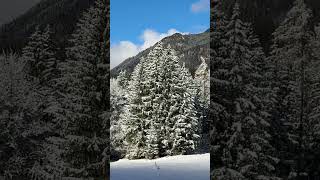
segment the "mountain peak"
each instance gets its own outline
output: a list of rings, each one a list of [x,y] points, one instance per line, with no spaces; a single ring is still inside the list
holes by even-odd
[[[201,61],[200,57],[204,57],[209,60],[209,33],[205,32],[206,33],[183,35],[179,33],[176,33],[161,40],[161,41],[165,46],[170,45],[177,53],[180,58],[180,63],[182,64],[184,63],[186,67],[190,70],[191,74],[193,74],[202,62]],[[129,58],[124,61],[119,65],[111,70],[111,77],[116,77],[123,69],[130,73],[134,70],[135,66],[139,63],[141,58],[147,56],[150,51],[155,47],[153,46],[141,52],[137,55]]]

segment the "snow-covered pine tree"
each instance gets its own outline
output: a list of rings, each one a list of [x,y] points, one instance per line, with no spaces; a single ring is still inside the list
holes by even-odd
[[[143,158],[141,157],[154,158],[159,157],[164,155],[164,148],[162,144],[163,136],[159,128],[163,128],[163,124],[166,118],[165,108],[165,102],[164,93],[167,93],[164,88],[163,83],[163,63],[164,65],[163,56],[167,52],[163,45],[160,41],[147,56],[146,58],[141,60],[139,68],[135,72],[132,77],[131,85],[128,92],[135,94],[129,97],[128,105],[129,109],[135,108],[136,104],[134,103],[141,103],[138,109],[133,110],[129,113],[126,114],[126,121],[130,130],[128,131],[127,135],[131,136],[131,130],[137,131],[139,129],[143,132],[135,133],[138,137],[130,138],[129,144],[135,143],[137,144],[132,144],[137,148],[131,148],[128,146],[133,152],[128,154],[128,158]],[[131,121],[135,121],[136,116],[140,117],[140,119],[134,123]],[[146,144],[141,143],[142,138],[146,140]],[[141,99],[139,101],[133,100],[136,99],[137,98]],[[139,94],[135,91],[141,92]],[[133,96],[134,99],[130,100]]]
[[[206,149],[210,146],[208,142],[209,138],[210,124],[208,114],[209,116],[210,95],[210,70],[208,65],[203,57],[200,57],[200,58],[202,62],[198,68],[195,73],[194,79],[194,83],[197,84],[197,94],[195,98],[195,105],[197,113],[197,115],[199,119],[199,135],[201,136],[200,141],[200,148]]]
[[[52,35],[49,24],[43,32],[38,25],[35,30],[35,31],[31,36],[27,44],[22,51],[22,59],[26,62],[26,66],[27,72],[29,72],[32,77],[39,81],[40,85],[46,85],[53,77],[53,73],[56,73],[56,67],[57,63],[54,54],[53,42],[51,42],[51,33]]]
[[[22,72],[26,73],[24,77],[33,87],[33,100],[29,98],[29,101],[34,103],[31,111],[30,109],[28,115],[23,120],[25,129],[20,133],[23,135],[21,142],[25,143],[25,149],[29,149],[30,159],[27,160],[29,167],[24,167],[29,170],[36,161],[41,161],[44,154],[42,147],[45,139],[50,133],[54,133],[51,128],[52,126],[50,125],[52,118],[46,110],[53,99],[52,92],[54,92],[52,79],[57,76],[57,70],[56,66],[57,64],[54,53],[53,42],[51,42],[51,31],[49,26],[43,31],[37,26],[29,41],[22,51],[22,56],[17,60],[23,68]],[[26,91],[26,97],[29,97],[29,91]],[[28,175],[29,178],[30,173]]]
[[[186,153],[186,154],[193,153],[197,144],[198,138],[198,122],[195,116],[194,101],[194,92],[195,88],[193,83],[191,80],[191,75],[187,73],[187,71],[179,65],[179,60],[177,54],[170,46],[164,47],[163,42],[158,42],[153,52],[149,54],[149,58],[152,59],[147,70],[147,77],[153,77],[148,79],[151,83],[150,90],[152,101],[153,112],[152,120],[155,124],[160,126],[158,143],[159,151],[159,156]],[[180,135],[174,128],[184,128],[182,123],[190,123],[186,126],[188,137],[185,136],[182,131]],[[180,113],[188,111],[190,117],[182,118],[181,119],[180,125],[175,125],[180,117]],[[179,144],[177,139],[186,140],[189,144]],[[189,102],[182,106],[183,97],[187,98]],[[190,125],[193,130],[188,129]]]
[[[231,121],[227,121],[231,116],[226,109],[228,105],[227,99],[230,94],[230,83],[225,77],[228,71],[230,61],[227,60],[227,55],[228,55],[226,43],[226,31],[227,19],[225,15],[222,10],[222,3],[225,1],[219,0],[214,0],[212,5],[211,14],[211,19],[210,48],[210,107],[209,116],[211,121],[210,140],[210,150],[211,158],[210,163],[212,164],[211,168],[212,174],[217,174],[216,169],[223,166],[224,162],[222,161],[223,151],[225,145],[228,137],[226,136],[225,131],[230,125]]]
[[[40,133],[42,132],[28,133],[40,126],[31,120],[37,115],[37,111],[35,108],[39,102],[39,97],[35,91],[36,87],[34,83],[27,81],[27,75],[24,69],[25,63],[19,59],[18,55],[11,53],[7,54],[3,54],[0,58],[0,126],[1,130],[0,135],[0,155],[1,159],[0,168],[0,173],[7,179],[19,179],[25,177],[29,177],[29,173],[28,170],[37,157],[33,153],[38,149],[34,148],[40,145],[35,140]],[[45,131],[46,127],[43,127],[43,131]]]
[[[262,54],[257,52],[250,35],[250,27],[240,19],[240,7],[236,1],[231,18],[226,27],[226,34],[227,40],[225,44],[228,49],[229,56],[225,58],[221,58],[220,63],[223,63],[220,69],[215,69],[212,72],[216,82],[212,86],[216,85],[220,87],[219,81],[226,85],[225,90],[220,92],[214,91],[213,93],[217,94],[214,100],[223,105],[225,113],[218,117],[227,122],[228,126],[221,132],[227,141],[222,141],[222,157],[215,157],[220,159],[221,165],[214,168],[212,177],[225,179],[233,177],[239,179],[277,179],[274,175],[275,166],[277,159],[273,157],[273,149],[269,141],[271,137],[268,130],[270,123],[268,115],[264,108],[267,106],[264,100],[265,96],[263,86],[259,82],[261,75],[258,68],[257,57],[263,58]],[[222,96],[217,100],[217,95]],[[221,76],[222,72],[224,76]]]
[[[67,60],[59,65],[61,72],[61,76],[55,80],[56,86],[60,91],[55,108],[56,109],[55,120],[62,128],[58,134],[48,139],[48,153],[46,159],[45,164],[37,167],[43,167],[44,173],[40,172],[40,177],[35,174],[35,178],[42,178],[46,179],[59,178],[71,178],[75,179],[92,178],[105,178],[108,176],[109,152],[109,87],[108,30],[109,26],[108,19],[108,11],[107,1],[103,0],[96,0],[94,5],[85,13],[78,23],[78,28],[74,34],[71,42],[73,46],[67,49]]]
[[[118,84],[119,82],[120,87],[124,89],[128,87],[128,82],[129,84],[130,77],[127,71],[125,70],[124,70],[120,72],[117,78],[118,80]]]
[[[81,71],[76,72],[78,76],[74,77],[79,79],[80,84],[71,84],[69,85],[79,89],[75,92],[68,92],[68,94],[74,97],[71,106],[69,110],[73,111],[74,115],[67,123],[67,134],[66,152],[64,155],[66,161],[72,166],[67,170],[66,175],[70,177],[87,178],[95,178],[102,177],[103,171],[107,169],[106,166],[108,162],[103,163],[103,158],[102,154],[108,146],[109,131],[109,126],[105,127],[103,126],[109,123],[107,114],[109,110],[109,100],[108,96],[109,90],[109,65],[107,41],[108,36],[107,17],[108,16],[107,3],[105,0],[96,0],[94,6],[89,9],[80,20],[78,24],[78,28],[73,35],[73,40],[74,46],[70,48],[68,56],[71,60],[71,65],[75,64]]]
[[[98,64],[98,72],[99,70],[98,76],[100,87],[99,85],[99,90],[101,93],[100,102],[100,106],[102,106],[102,113],[99,117],[103,119],[104,132],[107,132],[107,136],[104,136],[105,139],[106,137],[108,142],[104,149],[102,155],[103,156],[102,163],[102,175],[105,180],[109,179],[110,173],[110,127],[110,87],[109,89],[110,81],[110,37],[110,0],[98,1],[100,5],[96,5],[100,11],[100,16],[98,28],[102,28],[102,31],[98,33],[100,38],[99,58],[101,58]]]
[[[209,99],[210,93],[210,81],[209,76],[210,78],[210,70],[208,65],[203,57],[200,57],[201,61],[201,63],[197,70],[196,70],[194,79],[198,85],[200,90],[199,95],[198,94],[200,100],[203,104],[206,109],[209,105],[210,97]]]
[[[35,32],[31,35],[27,44],[23,49],[22,52],[22,57],[26,62],[26,66],[27,72],[29,72],[31,76],[35,76],[38,77],[39,75],[38,68],[37,70],[36,66],[42,57],[41,58],[40,53],[42,46],[41,35],[42,33],[39,26],[38,25],[35,29]]]
[[[169,112],[169,119],[174,123],[173,130],[173,140],[171,153],[175,155],[180,154],[189,154],[193,153],[196,149],[200,137],[198,127],[199,122],[196,114],[195,103],[196,89],[196,85],[195,85],[191,75],[184,65],[181,67],[179,66],[177,58],[171,60],[173,68],[172,77],[172,82],[170,85],[170,102],[172,105]]]
[[[211,109],[210,113],[213,120],[211,134],[211,151],[212,156],[211,161],[212,167],[211,169],[212,179],[242,179],[244,178],[239,171],[233,169],[231,164],[232,160],[228,160],[228,149],[227,143],[230,136],[230,129],[233,120],[232,113],[233,107],[232,92],[234,91],[230,77],[230,73],[233,61],[228,58],[227,33],[227,26],[229,22],[224,14],[222,10],[222,1],[216,0],[213,4],[212,23],[213,23],[211,32],[210,55],[211,60],[210,63],[210,68],[211,72],[210,76],[210,92],[211,90],[210,103]]]
[[[284,133],[283,129],[281,128],[279,120],[275,116],[276,108],[276,93],[278,89],[274,84],[277,81],[274,76],[274,69],[275,67],[271,59],[265,56],[258,38],[253,31],[252,27],[249,27],[250,30],[249,35],[249,39],[251,51],[251,61],[253,64],[255,73],[253,73],[254,78],[253,82],[256,87],[258,87],[258,93],[254,95],[256,95],[258,101],[260,101],[259,114],[262,118],[266,119],[268,124],[265,128],[268,134],[266,134],[266,138],[270,144],[267,149],[268,152],[266,153],[270,158],[275,169],[276,170],[272,172],[278,176],[280,171],[279,165],[280,159],[280,154],[277,148],[284,144],[285,139],[281,138],[281,134]]]
[[[161,65],[156,72],[160,73],[159,74],[160,83],[158,91],[157,104],[161,106],[158,107],[160,113],[158,113],[161,124],[160,125],[161,150],[160,151],[161,156],[169,155],[172,154],[171,149],[172,149],[174,133],[173,126],[174,128],[174,122],[170,115],[173,103],[171,100],[171,92],[170,88],[174,82],[172,81],[177,78],[177,74],[173,75],[176,70],[178,66],[177,61],[177,57],[175,51],[169,46],[166,48],[163,47],[163,44],[158,44],[162,50],[162,54],[161,58],[158,58]]]
[[[181,68],[177,57],[174,50],[170,47],[164,47],[163,43],[159,42],[155,46],[153,50],[148,54],[146,58],[141,60],[139,64],[136,68],[132,76],[129,88],[128,105],[124,114],[125,128],[129,152],[127,153],[127,157],[132,158],[154,158],[173,154],[174,148],[174,154],[189,153],[193,152],[197,142],[197,131],[198,122],[196,121],[194,105],[194,91],[195,87],[192,87],[192,79],[190,74],[184,73],[186,70]],[[185,132],[177,133],[174,128],[187,129]],[[185,96],[189,101],[183,105],[183,99]],[[182,119],[179,125],[175,125],[178,119]],[[178,113],[185,113],[189,115],[188,117]],[[183,145],[182,141],[187,141]]]
[[[16,69],[15,62],[17,60],[17,56],[12,54],[8,55],[4,54],[1,58],[0,62],[2,67],[0,71],[0,98],[1,104],[0,111],[0,126],[2,130],[0,134],[0,149],[1,149],[0,153],[2,158],[0,171],[4,176],[8,178],[13,177],[18,177],[23,174],[23,173],[18,170],[15,170],[15,166],[18,167],[23,167],[25,163],[25,159],[19,155],[19,147],[17,147],[17,143],[18,137],[21,132],[18,130],[22,127],[21,118],[17,109],[19,109],[19,104],[21,96],[21,90],[19,85],[23,79],[19,74],[15,74]],[[12,153],[8,153],[9,150]]]
[[[319,175],[316,170],[319,169],[320,155],[320,120],[319,122],[320,116],[320,75],[319,71],[320,67],[320,51],[319,53],[320,45],[320,23],[315,28],[315,37],[312,43],[312,49],[314,53],[315,57],[314,61],[311,63],[309,71],[310,73],[310,80],[311,84],[310,88],[311,90],[310,95],[311,97],[309,101],[311,108],[309,119],[308,130],[309,134],[308,143],[308,148],[310,149],[309,154],[312,154],[308,160],[310,164],[310,173],[309,171],[310,176],[319,177]]]
[[[110,109],[111,113],[110,118],[110,141],[111,149],[110,153],[111,159],[116,159],[122,157],[125,153],[124,140],[123,123],[123,119],[119,116],[124,113],[124,108],[127,104],[127,95],[128,91],[122,88],[119,83],[119,79],[118,78],[116,79],[111,79],[110,82]]]
[[[164,130],[164,124],[166,117],[166,105],[164,104],[165,96],[167,92],[164,85],[164,63],[167,61],[164,58],[165,54],[168,53],[168,49],[164,47],[162,42],[158,42],[153,49],[146,58],[145,77],[148,77],[145,84],[149,91],[147,96],[144,97],[144,105],[149,118],[145,119],[148,130],[147,133],[147,141],[148,145],[146,155],[147,153],[148,158],[154,158],[166,155],[165,154],[165,148],[163,142],[164,135],[162,130]]]
[[[160,140],[160,130],[159,132],[160,127],[158,122],[157,121],[154,121],[150,122],[146,137],[147,137],[146,144],[147,144],[146,155],[147,158],[152,159],[159,158],[160,156],[160,152],[159,152],[161,147]]]
[[[309,176],[309,171],[306,167],[307,136],[310,117],[312,97],[310,95],[312,87],[310,69],[314,60],[311,44],[313,37],[310,24],[312,13],[303,0],[296,0],[283,21],[273,34],[273,43],[271,57],[274,62],[275,72],[275,77],[277,81],[275,86],[278,87],[276,109],[277,110],[276,117],[280,122],[283,128],[288,133],[284,136],[288,139],[286,145],[281,144],[282,159],[286,161],[292,161],[293,163],[289,164],[291,172],[288,176],[291,178],[296,178],[300,179],[304,176]]]
[[[131,80],[129,84],[128,93],[128,104],[125,108],[124,114],[122,115],[124,127],[123,129],[125,134],[125,138],[127,145],[127,157],[131,159],[140,158],[145,157],[146,143],[146,134],[147,132],[145,118],[146,115],[144,111],[143,102],[142,98],[146,90],[144,82],[145,81],[144,70],[146,64],[145,59],[142,58],[139,63],[135,68],[131,76]]]
[[[39,144],[42,144],[45,138],[50,134],[54,134],[53,129],[54,126],[52,120],[54,116],[52,109],[53,104],[55,104],[56,100],[55,95],[56,91],[55,84],[53,80],[58,76],[57,60],[55,57],[55,53],[54,42],[52,42],[52,32],[48,24],[44,30],[40,30],[39,26],[37,26],[35,32],[32,34],[28,43],[22,50],[22,56],[19,60],[25,62],[25,70],[29,75],[28,77],[30,81],[37,82],[37,87],[36,91],[41,97],[41,101],[34,107],[38,112],[33,118],[33,122],[37,124],[37,126],[34,124],[28,133],[31,136],[37,135],[38,137]],[[42,156],[43,152],[42,150],[38,149],[39,156]],[[43,134],[39,135],[41,131]],[[40,148],[41,145],[37,146]],[[46,129],[46,131],[42,130]]]
[[[41,38],[42,38],[43,44],[43,60],[42,58],[43,64],[43,70],[40,75],[40,83],[41,83],[47,86],[53,86],[53,83],[55,83],[51,81],[56,78],[57,78],[59,71],[57,67],[58,63],[58,61],[56,57],[56,53],[54,45],[55,45],[53,41],[52,43],[52,35],[53,33],[50,27],[50,25],[46,25],[48,26],[45,28]]]

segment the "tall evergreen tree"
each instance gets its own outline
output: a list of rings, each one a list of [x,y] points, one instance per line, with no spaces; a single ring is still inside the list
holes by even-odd
[[[34,93],[37,94],[37,103],[33,104],[32,117],[25,118],[24,121],[28,122],[25,126],[25,130],[22,135],[26,138],[24,141],[31,141],[29,146],[34,146],[29,148],[30,154],[32,154],[32,159],[28,159],[30,167],[36,162],[42,161],[43,152],[42,147],[46,137],[51,133],[53,133],[51,127],[51,118],[49,114],[46,110],[53,99],[52,92],[53,92],[52,85],[52,78],[57,76],[57,63],[54,52],[53,43],[51,40],[51,31],[49,25],[43,32],[38,26],[35,31],[31,36],[27,45],[22,51],[22,56],[17,60],[22,62],[23,70],[26,74],[24,78],[35,86]]]
[[[53,43],[51,40],[51,33],[52,35],[49,24],[43,32],[38,25],[35,30],[35,31],[31,36],[27,45],[23,48],[22,53],[22,58],[26,63],[27,72],[29,72],[31,76],[35,78],[39,81],[40,85],[47,85],[48,81],[53,77],[53,73],[55,73],[57,63],[55,57]]]
[[[107,16],[108,12],[107,7],[107,2],[103,0],[97,0],[94,6],[87,11],[79,21],[78,29],[73,36],[74,47],[69,49],[70,66],[74,65],[78,67],[80,71],[74,72],[78,75],[72,78],[79,78],[79,83],[71,83],[72,88],[77,88],[78,90],[74,92],[70,91],[66,92],[72,96],[71,112],[75,115],[68,120],[67,127],[66,145],[65,160],[71,165],[70,169],[66,172],[67,176],[73,177],[86,178],[93,177],[97,178],[102,176],[101,171],[106,170],[106,164],[102,164],[102,154],[105,148],[108,147],[109,127],[104,127],[104,121],[108,121],[105,115],[108,111],[109,107],[109,100],[108,96],[109,86],[109,69],[107,39]]]
[[[224,79],[225,74],[228,70],[228,61],[225,60],[227,56],[226,35],[226,31],[227,19],[225,15],[222,10],[222,5],[223,1],[219,0],[214,0],[212,6],[211,13],[210,40],[211,38],[210,45],[210,111],[209,115],[211,120],[210,143],[210,150],[211,158],[210,163],[212,164],[211,169],[211,173],[213,178],[213,173],[218,176],[217,172],[213,171],[218,167],[222,167],[224,164],[221,157],[223,156],[223,150],[227,140],[224,131],[230,126],[230,122],[226,120],[230,115],[226,109],[226,99],[228,95],[228,87],[230,86],[228,81]]]
[[[146,59],[143,59],[134,71],[129,88],[129,98],[127,110],[124,116],[127,128],[125,130],[127,135],[128,149],[132,151],[127,153],[129,158],[154,158],[173,154],[190,153],[194,152],[197,142],[197,130],[198,122],[195,115],[194,102],[194,88],[192,85],[191,75],[185,69],[180,67],[177,55],[170,47],[163,47],[163,43],[159,41],[151,52],[147,55]],[[188,100],[184,102],[184,97]],[[184,113],[189,115],[182,115]]]
[[[120,72],[117,78],[119,82],[119,85],[123,88],[127,88],[129,81],[129,77],[130,79],[129,75],[126,70],[124,70]]]
[[[55,80],[56,84],[55,86],[59,89],[57,102],[53,108],[55,112],[55,121],[61,125],[62,129],[58,134],[48,138],[48,152],[45,164],[37,166],[44,170],[38,174],[40,178],[72,178],[76,179],[91,178],[108,178],[109,150],[109,86],[108,31],[109,26],[108,17],[109,8],[106,0],[96,0],[94,5],[88,11],[84,13],[78,24],[78,28],[74,34],[71,42],[73,46],[67,50],[68,59],[65,62],[58,64],[62,75]],[[34,175],[37,179],[37,174]]]
[[[275,86],[278,88],[276,110],[277,110],[276,117],[280,121],[283,128],[286,133],[285,136],[288,140],[286,145],[281,144],[281,158],[285,161],[291,161],[294,162],[289,165],[291,173],[288,175],[290,178],[303,179],[310,175],[308,168],[306,168],[307,162],[306,152],[308,151],[308,128],[310,125],[310,118],[312,98],[312,92],[309,90],[313,89],[312,76],[310,69],[314,64],[314,52],[312,52],[312,44],[313,34],[311,30],[310,21],[312,14],[311,10],[306,5],[304,0],[296,0],[293,6],[287,14],[285,19],[273,34],[273,46],[271,56],[274,62],[275,72],[275,77],[277,81]]]
[[[124,112],[124,107],[127,106],[127,93],[128,93],[127,89],[123,89],[120,85],[118,79],[111,79],[110,82],[110,109],[111,113],[110,118],[110,138],[111,142],[110,143],[111,147],[110,151],[111,159],[116,159],[122,157],[122,156],[125,152],[124,138],[124,134],[122,129],[123,127],[123,120],[121,116]],[[128,88],[127,85],[126,88]]]
[[[182,67],[177,68],[173,75],[176,73],[180,73],[177,77],[173,79],[171,86],[171,91],[170,96],[172,97],[169,102],[173,103],[169,113],[174,124],[173,129],[173,135],[172,154],[189,154],[195,151],[198,145],[199,135],[198,125],[199,123],[196,115],[195,104],[195,96],[196,94],[194,82],[191,77],[191,75],[183,65]]]
[[[311,95],[310,106],[310,110],[311,108],[309,120],[310,120],[307,130],[309,133],[308,139],[309,143],[308,148],[311,150],[307,153],[313,155],[308,159],[310,170],[310,176],[318,177],[320,176],[319,172],[320,164],[319,166],[320,159],[319,161],[320,150],[319,152],[320,146],[320,123],[319,119],[320,111],[320,76],[319,72],[320,64],[320,56],[319,52],[320,44],[320,27],[319,25],[315,27],[315,37],[313,40],[313,46],[312,48],[315,56],[315,60],[311,63],[309,73],[310,71],[311,84],[310,89],[311,87],[310,97]]]
[[[159,132],[160,127],[158,122],[154,121],[150,122],[148,131],[147,132],[147,137],[146,135],[147,141],[146,139],[147,146],[146,153],[146,157],[152,159],[161,157],[160,156],[160,150],[161,146],[160,141],[160,130]]]
[[[214,101],[218,102],[222,107],[225,112],[217,117],[229,124],[217,135],[222,137],[227,141],[222,141],[220,147],[221,157],[217,157],[220,163],[215,166],[213,173],[213,177],[220,179],[230,179],[234,178],[241,179],[277,179],[274,175],[275,168],[274,165],[277,161],[273,156],[273,148],[270,144],[270,135],[268,129],[270,125],[268,112],[264,109],[267,105],[265,99],[265,90],[259,82],[262,76],[259,71],[257,60],[264,57],[263,54],[259,53],[253,43],[254,42],[250,35],[250,26],[240,20],[240,8],[238,3],[235,3],[232,15],[226,27],[226,34],[225,48],[217,49],[223,51],[227,50],[228,57],[220,57],[215,64],[221,63],[223,65],[214,68],[212,72],[214,80],[212,86],[216,86],[224,89],[224,91],[214,91]]]
[[[200,57],[200,58],[202,62],[198,68],[195,73],[195,78],[194,78],[199,87],[200,90],[198,95],[200,100],[205,108],[207,108],[209,105],[210,83],[209,85],[210,70],[208,66],[203,57]]]
[[[128,144],[128,148],[127,157],[130,158],[136,158],[145,157],[145,152],[146,143],[145,145],[146,137],[146,128],[145,115],[143,110],[143,106],[142,97],[144,94],[145,87],[144,82],[145,79],[144,74],[145,60],[141,59],[139,64],[136,66],[131,78],[132,79],[129,85],[128,107],[126,107],[124,115],[123,114],[125,129],[125,137]]]
[[[4,178],[9,179],[22,179],[30,176],[28,170],[38,157],[36,153],[39,143],[37,140],[42,132],[46,131],[46,127],[39,128],[38,121],[34,121],[33,119],[37,114],[37,110],[35,108],[39,102],[39,96],[36,91],[35,83],[28,81],[27,74],[24,70],[25,62],[21,61],[17,55],[12,53],[2,55],[0,58],[0,106],[0,126],[1,130],[0,135],[0,174],[4,175]]]
[[[168,92],[164,84],[165,79],[164,76],[164,64],[169,61],[164,57],[168,52],[168,48],[164,48],[162,42],[158,42],[155,47],[148,55],[146,59],[147,60],[145,76],[150,78],[146,78],[146,87],[149,91],[145,99],[146,112],[150,115],[146,119],[147,129],[148,127],[147,136],[147,141],[149,142],[147,150],[147,154],[150,158],[154,158],[159,157],[164,155],[166,147],[163,143],[164,139],[164,130],[166,118],[167,107],[164,103],[165,99],[165,96]]]
[[[201,136],[200,140],[200,144],[201,148],[205,150],[208,149],[209,145],[209,135],[210,127],[209,116],[210,94],[210,71],[209,67],[202,56],[200,58],[202,62],[200,66],[198,68],[195,73],[194,82],[197,86],[197,93],[195,99],[195,106],[199,120],[199,133]]]

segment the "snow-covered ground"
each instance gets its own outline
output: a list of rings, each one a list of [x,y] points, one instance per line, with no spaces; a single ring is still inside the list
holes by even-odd
[[[153,160],[144,160],[146,159],[138,160],[134,160],[122,159],[118,161],[111,163],[111,180],[209,180],[210,176],[210,155],[208,152],[207,154],[189,155],[185,155],[166,157]]]

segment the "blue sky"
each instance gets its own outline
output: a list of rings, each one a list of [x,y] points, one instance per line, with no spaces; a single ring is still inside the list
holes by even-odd
[[[176,32],[185,33],[197,33],[202,32],[208,29],[210,23],[209,0],[111,0],[111,22],[110,26],[111,52],[111,64],[112,68],[120,63],[127,58],[135,55],[139,52],[151,46],[156,42],[163,38]]]

